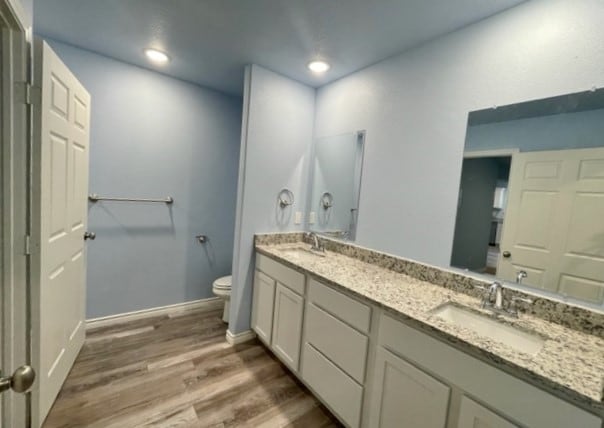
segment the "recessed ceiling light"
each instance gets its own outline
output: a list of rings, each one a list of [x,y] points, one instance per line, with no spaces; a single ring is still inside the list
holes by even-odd
[[[330,65],[326,62],[321,60],[315,60],[308,63],[308,68],[312,71],[316,73],[323,73],[329,70],[330,69]]]
[[[167,54],[163,52],[156,49],[150,48],[148,48],[143,50],[148,59],[158,64],[164,64],[168,62],[170,58],[169,58]]]

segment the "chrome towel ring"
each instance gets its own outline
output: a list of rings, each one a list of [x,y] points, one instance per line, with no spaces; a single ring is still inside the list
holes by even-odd
[[[294,195],[292,191],[286,188],[283,188],[278,194],[278,198],[277,198],[280,208],[284,209],[285,208],[294,204]]]

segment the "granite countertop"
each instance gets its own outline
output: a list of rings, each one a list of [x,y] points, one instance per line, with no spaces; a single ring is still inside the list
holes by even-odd
[[[386,310],[407,320],[463,350],[499,366],[509,372],[568,400],[600,412],[604,412],[604,339],[559,325],[531,315],[521,314],[518,319],[506,318],[504,322],[542,337],[545,341],[543,348],[535,355],[525,354],[499,342],[447,322],[430,312],[446,302],[453,302],[478,312],[490,313],[480,308],[480,302],[477,298],[343,255],[338,253],[327,251],[324,258],[299,249],[309,245],[299,242],[294,243],[271,245],[255,245],[258,251],[297,270],[311,275],[336,288],[341,288]]]

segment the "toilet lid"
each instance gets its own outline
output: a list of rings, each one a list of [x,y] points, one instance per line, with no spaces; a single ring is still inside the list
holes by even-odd
[[[219,278],[214,281],[213,286],[216,288],[224,289],[231,288],[232,286],[232,275],[227,275],[229,276],[224,276]]]

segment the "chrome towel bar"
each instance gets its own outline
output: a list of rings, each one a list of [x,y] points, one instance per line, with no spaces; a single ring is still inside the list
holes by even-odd
[[[159,202],[168,204],[172,204],[175,200],[171,197],[159,199],[135,198],[106,197],[95,194],[90,194],[88,198],[91,202],[104,201],[130,202]]]

